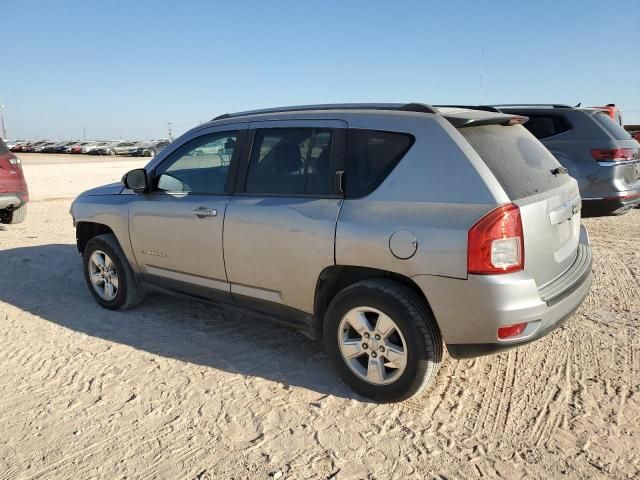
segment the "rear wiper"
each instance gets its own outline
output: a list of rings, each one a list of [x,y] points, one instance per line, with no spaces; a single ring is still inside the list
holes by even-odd
[[[568,174],[568,169],[562,166],[549,170],[555,176],[559,174]]]

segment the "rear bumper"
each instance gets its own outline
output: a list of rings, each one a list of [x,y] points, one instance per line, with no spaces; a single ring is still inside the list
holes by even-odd
[[[466,280],[421,275],[414,278],[428,299],[450,354],[455,358],[467,358],[490,354],[516,347],[536,340],[548,334],[570,317],[581,304],[590,290],[592,279],[591,269],[592,259],[586,230],[581,226],[580,244],[577,258],[569,269],[549,284],[540,287],[524,272],[490,276],[472,275]],[[497,328],[525,322],[529,324],[519,337],[507,340],[498,340]]]
[[[582,211],[582,216],[586,217],[605,216],[614,213],[622,213],[640,204],[640,190],[630,190],[632,191],[620,192],[614,195],[608,196],[601,198],[583,198],[582,201],[583,206]]]
[[[25,203],[22,199],[22,195],[25,195],[21,192],[0,192],[0,211],[9,208],[13,208],[13,209],[21,207]]]

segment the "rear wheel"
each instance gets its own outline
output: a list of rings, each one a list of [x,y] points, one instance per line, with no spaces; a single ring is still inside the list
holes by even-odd
[[[15,224],[22,223],[26,219],[27,211],[27,205],[22,205],[20,208],[0,211],[0,223],[9,224]]]
[[[324,327],[324,342],[331,361],[342,378],[359,394],[380,401],[399,401],[418,393],[426,387],[437,371],[442,357],[442,341],[434,319],[423,301],[409,288],[399,283],[384,279],[373,279],[359,282],[346,288],[333,299],[327,311]]]
[[[116,154],[115,150],[110,150],[109,153],[110,156],[115,156]]]
[[[156,154],[154,150],[149,150],[147,154],[147,156],[152,157],[154,157]]]
[[[103,234],[93,238],[87,243],[83,256],[84,275],[86,283],[93,297],[102,307],[113,310],[124,310],[134,307],[142,300],[143,294],[137,283],[133,272],[114,234]]]

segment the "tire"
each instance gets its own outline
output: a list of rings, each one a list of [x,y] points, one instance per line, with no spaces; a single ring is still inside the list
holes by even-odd
[[[22,223],[26,219],[27,213],[27,206],[26,204],[16,209],[0,211],[0,223],[9,224],[17,224]]]
[[[112,310],[126,310],[132,308],[141,302],[144,295],[136,280],[135,276],[114,234],[104,234],[92,238],[86,245],[83,256],[83,268],[85,281],[93,297],[102,307]],[[95,287],[91,279],[91,272],[95,265],[92,265],[92,258],[95,252],[99,257],[101,252],[106,254],[111,261],[117,282],[115,294],[112,298],[104,297],[99,293],[101,287]]]
[[[147,156],[151,157],[155,157],[156,153],[154,150],[149,150]]]
[[[325,316],[324,327],[324,342],[329,358],[343,380],[360,395],[382,402],[401,401],[422,391],[430,382],[438,370],[442,357],[442,340],[434,318],[422,299],[408,287],[389,279],[372,279],[358,282],[342,290],[331,302]],[[375,327],[368,333],[372,336],[367,340],[352,329],[348,321],[345,328],[345,319],[361,309],[371,309],[391,319],[397,331],[374,343],[372,339],[382,317],[372,312],[369,325]],[[378,379],[388,376],[385,384],[366,380],[355,371],[367,370],[375,351],[378,357],[374,361],[382,362],[384,373]],[[366,341],[367,351],[351,360],[346,360],[340,348],[346,344],[340,340],[346,336],[353,346],[363,340],[358,348],[363,349]],[[405,358],[404,369],[388,367],[394,363],[385,356],[394,351],[400,351],[395,347],[403,342]],[[352,333],[357,340],[352,340]]]
[[[115,150],[110,150],[109,153],[110,156],[115,156],[116,154]]]

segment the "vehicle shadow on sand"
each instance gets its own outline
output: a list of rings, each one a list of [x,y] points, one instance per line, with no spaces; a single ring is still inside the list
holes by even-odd
[[[294,385],[324,394],[367,401],[354,393],[340,380],[328,361],[320,342],[314,342],[297,332],[258,318],[219,306],[156,294],[150,294],[140,306],[126,312],[112,312],[102,308],[93,300],[84,282],[81,270],[81,261],[74,244],[51,244],[10,249],[0,251],[0,300],[46,320],[84,334],[123,344],[154,354],[243,375],[259,377],[286,385]]]

